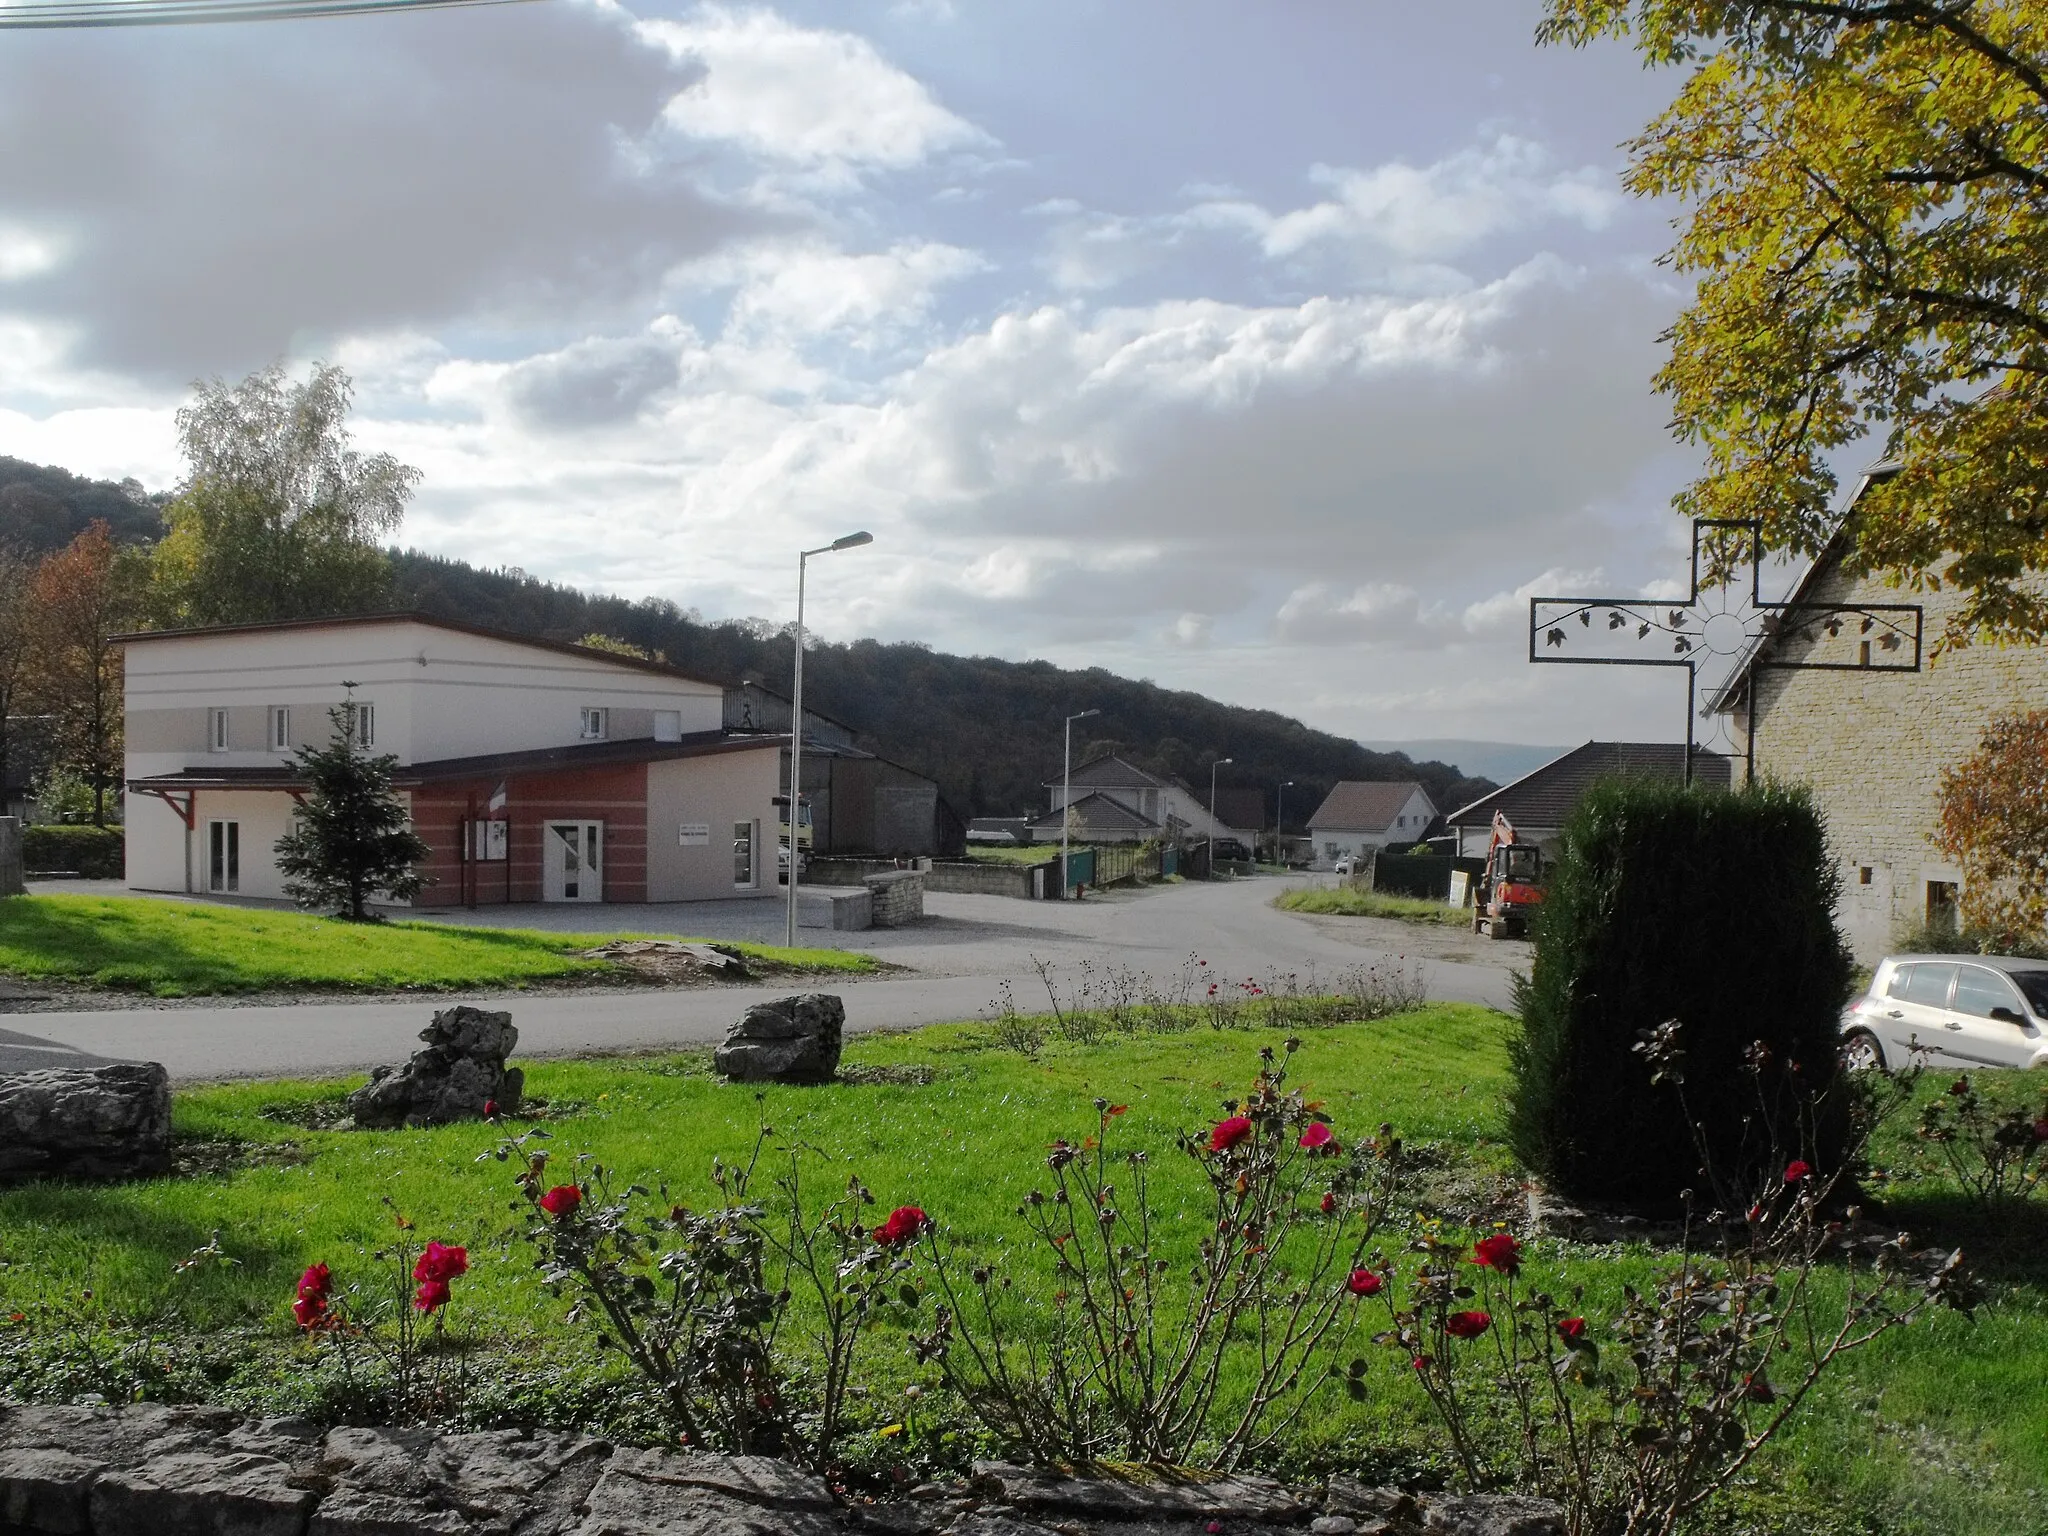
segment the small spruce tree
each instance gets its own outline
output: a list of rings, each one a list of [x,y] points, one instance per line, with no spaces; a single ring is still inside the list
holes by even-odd
[[[431,853],[428,845],[407,826],[407,811],[390,788],[397,761],[395,755],[369,756],[358,737],[359,708],[352,696],[353,684],[343,684],[352,692],[328,714],[335,730],[327,746],[302,746],[296,757],[312,788],[294,813],[293,827],[274,847],[287,894],[302,908],[330,908],[338,918],[353,921],[378,921],[366,906],[378,891],[399,901],[416,895],[427,883],[416,867]]]

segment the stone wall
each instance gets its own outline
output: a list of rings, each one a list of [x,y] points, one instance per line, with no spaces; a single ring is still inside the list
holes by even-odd
[[[1925,921],[1930,882],[1960,882],[1960,871],[1934,846],[1940,773],[1975,751],[1985,726],[1997,715],[2048,707],[2048,648],[1978,645],[1923,661],[1923,671],[1761,671],[1754,718],[1757,773],[1812,786],[1844,884],[1840,923],[1861,962],[1870,963],[1885,954],[1897,929]],[[1950,588],[1916,594],[1888,587],[1875,577],[1849,578],[1837,567],[1817,582],[1809,601],[1832,604],[1922,602],[1929,649],[1961,602]]]
[[[1296,1491],[1262,1478],[1155,1474],[1079,1479],[998,1463],[977,1464],[968,1480],[916,1486],[905,1501],[879,1505],[839,1506],[821,1480],[778,1460],[622,1448],[574,1433],[510,1430],[455,1434],[403,1429],[323,1428],[297,1419],[245,1420],[222,1408],[140,1406],[0,1408],[0,1531],[12,1536],[182,1536],[231,1532],[241,1536],[692,1536],[848,1536],[856,1531],[912,1536],[1185,1536],[1303,1526],[1321,1536],[1561,1536],[1557,1507],[1512,1496],[1422,1497],[1338,1479],[1324,1490]]]
[[[16,817],[0,817],[0,897],[24,894],[25,888],[22,836],[22,824]]]
[[[871,926],[879,928],[895,928],[923,921],[924,875],[917,871],[898,870],[867,876],[862,882],[870,896]]]
[[[1024,899],[1045,894],[1048,882],[1033,883],[1033,866],[979,861],[932,861],[920,870],[926,891],[994,895]],[[896,872],[897,867],[892,861],[833,858],[814,858],[807,867],[805,880],[825,884],[859,881],[872,874]]]

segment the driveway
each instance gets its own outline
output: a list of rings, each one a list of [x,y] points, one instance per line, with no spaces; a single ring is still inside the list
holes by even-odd
[[[1064,1003],[1084,985],[1124,971],[1164,988],[1185,964],[1227,982],[1296,979],[1304,988],[1360,965],[1404,965],[1420,973],[1432,998],[1509,1005],[1509,967],[1522,963],[1521,945],[1490,945],[1457,933],[1369,919],[1304,918],[1270,906],[1283,881],[1259,878],[1092,894],[1083,902],[1058,903],[947,893],[927,895],[927,921],[911,928],[838,934],[806,927],[805,942],[855,948],[910,972],[819,983],[844,997],[850,1030],[886,1029],[977,1017],[991,1010],[1005,984],[1021,1010],[1045,1012],[1049,1004],[1042,964]],[[0,1072],[79,1063],[82,1057],[162,1060],[177,1080],[346,1073],[405,1058],[440,999],[251,1005],[207,1001],[99,1010],[11,1011],[0,1039]],[[748,1003],[789,993],[789,982],[766,986],[479,993],[461,999],[512,1010],[525,1057],[715,1044]],[[598,909],[539,906],[427,915],[438,921],[781,941],[780,903],[767,900]]]

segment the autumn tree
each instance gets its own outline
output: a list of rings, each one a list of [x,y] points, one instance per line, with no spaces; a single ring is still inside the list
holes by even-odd
[[[12,758],[20,746],[21,723],[16,718],[28,713],[26,705],[31,677],[31,649],[35,632],[34,577],[36,563],[19,551],[0,544],[0,791],[6,785]]]
[[[1706,451],[1706,472],[1676,499],[1683,514],[1761,520],[1770,546],[1813,555],[1833,532],[1838,452],[1866,439],[1899,467],[1864,493],[1848,535],[1847,564],[1913,586],[1951,584],[1966,598],[1941,643],[2048,635],[2048,420],[2048,0],[1548,0],[1542,40],[1575,44],[1626,36],[1649,64],[1687,71],[1673,104],[1630,144],[1629,189],[1689,206],[1667,261],[1697,285],[1667,339],[1671,353],[1656,382],[1672,401],[1676,434]]]
[[[1997,719],[1987,728],[1974,755],[1944,773],[1940,787],[1938,844],[1965,872],[1960,904],[1965,928],[2006,947],[2018,942],[2040,943],[2048,926],[2048,710]]]
[[[114,637],[134,625],[146,580],[144,556],[116,549],[107,522],[97,519],[65,548],[43,559],[31,584],[32,626],[29,651],[30,695],[40,711],[50,717],[58,762],[82,777],[94,792],[93,824],[106,824],[108,792],[120,783],[123,750],[122,649]]]
[[[165,515],[168,530],[155,552],[155,582],[164,621],[175,624],[204,625],[269,621],[365,611],[389,600],[389,570],[381,542],[398,528],[420,472],[387,454],[365,455],[353,449],[347,423],[352,394],[349,377],[336,366],[317,365],[304,382],[292,382],[276,364],[231,386],[217,379],[198,385],[197,399],[176,416],[187,473]]]

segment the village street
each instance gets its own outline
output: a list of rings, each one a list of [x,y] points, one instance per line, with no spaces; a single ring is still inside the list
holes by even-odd
[[[806,927],[801,942],[858,948],[908,972],[806,983],[659,989],[546,990],[466,996],[264,1005],[203,1001],[97,1009],[21,1007],[0,1014],[0,1072],[90,1064],[80,1058],[161,1060],[178,1081],[359,1071],[406,1058],[434,1008],[459,1000],[511,1009],[521,1034],[521,1056],[554,1056],[715,1044],[748,1004],[809,986],[841,993],[853,1032],[983,1016],[1007,983],[1021,1011],[1048,1011],[1047,991],[1033,960],[1049,962],[1064,1002],[1091,972],[1099,984],[1115,967],[1146,974],[1163,990],[1183,965],[1205,960],[1198,995],[1212,977],[1229,987],[1250,978],[1261,985],[1295,976],[1304,989],[1357,966],[1406,964],[1423,975],[1431,998],[1508,1006],[1511,968],[1526,963],[1527,946],[1376,919],[1299,916],[1270,906],[1283,881],[1264,878],[1097,894],[1070,904],[939,893],[926,896],[927,920],[917,927],[841,934]],[[781,903],[766,901],[667,904],[599,912],[557,905],[434,915],[435,920],[569,928],[606,927],[724,939],[781,940]]]

